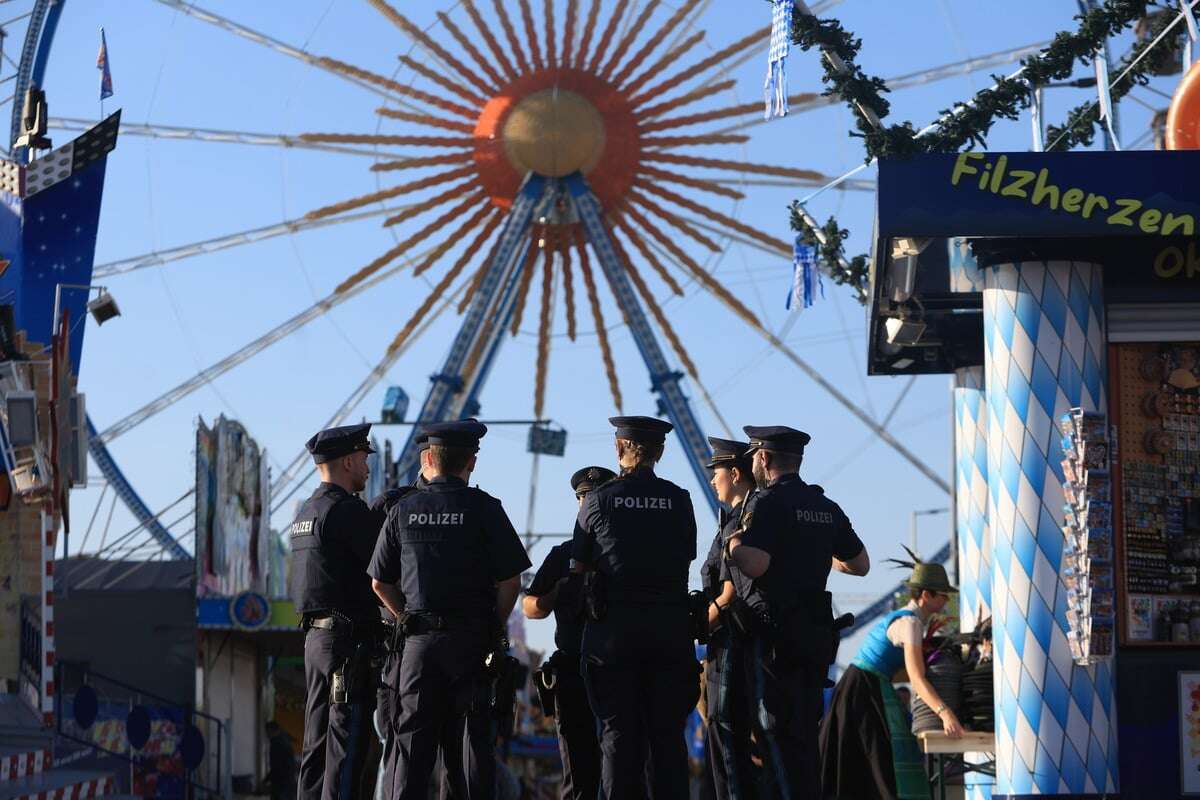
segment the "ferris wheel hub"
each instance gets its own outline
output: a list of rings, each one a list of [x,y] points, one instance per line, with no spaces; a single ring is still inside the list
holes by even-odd
[[[509,113],[503,125],[502,134],[506,155],[515,170],[521,174],[531,171],[549,177],[562,177],[577,171],[589,173],[604,153],[605,127],[603,118],[593,104],[578,93],[557,88],[548,88],[533,93],[521,99]]]

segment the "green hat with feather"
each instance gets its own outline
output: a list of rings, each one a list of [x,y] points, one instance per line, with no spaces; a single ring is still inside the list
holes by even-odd
[[[906,546],[902,545],[912,560],[890,559],[885,560],[898,566],[913,570],[910,578],[903,582],[909,587],[944,593],[957,593],[958,589],[950,584],[944,566],[940,564],[924,562]]]

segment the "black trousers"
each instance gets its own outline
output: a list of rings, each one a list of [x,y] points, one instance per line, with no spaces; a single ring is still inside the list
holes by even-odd
[[[600,785],[600,751],[595,717],[589,703],[585,683],[579,668],[579,655],[564,655],[555,659],[555,715],[560,752],[563,768],[563,781],[560,794],[561,800],[596,800]]]
[[[441,748],[450,795],[459,800],[480,800],[495,795],[495,726],[489,709],[490,689],[483,672],[483,660],[490,644],[486,628],[475,630],[440,631],[406,637],[400,660],[396,696],[398,706],[392,736],[393,757],[392,784],[388,796],[397,800],[427,800]]]
[[[820,797],[819,725],[823,710],[823,691],[828,667],[805,663],[780,664],[773,660],[770,647],[759,638],[740,646],[747,684],[752,727],[758,740],[764,767],[764,782],[769,788],[766,795],[784,800],[803,800]]]
[[[357,643],[348,632],[312,628],[305,635],[305,654],[306,700],[303,749],[297,794],[298,800],[349,800],[361,796],[360,788],[367,760],[375,700],[373,686],[359,685],[348,703],[331,703],[332,674],[353,657],[356,647],[369,645]]]
[[[707,766],[717,800],[748,800],[757,796],[755,783],[757,775],[752,760],[750,707],[744,662],[740,652],[727,641],[713,640],[708,647],[705,672],[708,703],[707,736]]]

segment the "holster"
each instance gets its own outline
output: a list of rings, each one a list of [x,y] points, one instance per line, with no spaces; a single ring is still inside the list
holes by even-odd
[[[727,605],[724,612],[731,625],[733,632],[739,639],[747,640],[771,633],[768,621],[739,595],[735,595]]]
[[[709,597],[706,593],[699,591],[691,591],[688,596],[688,610],[692,636],[699,644],[705,645],[709,642],[708,609],[710,602]]]
[[[335,704],[342,704],[362,702],[368,694],[375,690],[371,678],[371,662],[373,647],[371,640],[357,640],[354,645],[352,653],[334,671],[331,676],[330,703]]]
[[[826,671],[835,659],[840,635],[832,616],[832,598],[829,592],[814,592],[781,618],[776,628],[774,639],[775,662],[785,667],[806,665],[816,670]]]
[[[554,656],[542,663],[535,675],[534,685],[542,708],[543,716],[550,718],[555,716],[556,703],[557,669]]]
[[[586,618],[591,621],[600,621],[605,618],[607,611],[607,592],[604,577],[600,572],[592,571],[584,574],[583,598]]]
[[[484,676],[488,686],[488,710],[497,723],[497,733],[502,739],[511,736],[515,715],[514,711],[520,662],[500,648],[487,654],[484,661]]]

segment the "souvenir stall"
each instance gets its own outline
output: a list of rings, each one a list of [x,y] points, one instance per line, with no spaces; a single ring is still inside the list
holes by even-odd
[[[950,153],[881,161],[869,328],[869,372],[880,375],[939,373],[953,375],[957,530],[963,631],[991,624],[996,778],[967,779],[968,795],[1158,798],[1200,793],[1200,699],[1200,252],[1198,248],[1200,153],[1182,152]]]

